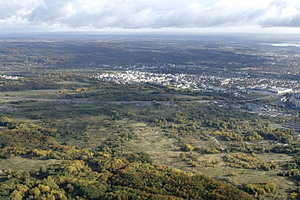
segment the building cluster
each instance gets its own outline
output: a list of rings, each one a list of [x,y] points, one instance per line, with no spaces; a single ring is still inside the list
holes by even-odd
[[[179,89],[197,89],[197,84],[191,81],[191,75],[181,74],[174,74],[156,73],[139,71],[127,70],[128,71],[121,72],[99,73],[94,77],[98,79],[104,81],[114,82],[118,84],[137,84],[146,83],[167,86],[172,86]]]
[[[277,80],[276,79],[272,80],[267,78],[249,77],[238,76],[235,74],[231,77],[227,74],[212,74],[205,73],[201,74],[187,74],[177,73],[173,74],[169,73],[160,73],[144,71],[132,70],[128,70],[124,71],[118,71],[99,73],[94,77],[103,81],[114,82],[118,84],[141,84],[146,83],[173,87],[176,89],[185,89],[194,90],[211,91],[229,93],[233,93],[237,95],[248,93],[255,91],[259,91],[268,92],[273,94],[280,95],[291,93],[296,89],[300,88],[299,82],[297,81]]]
[[[0,75],[0,79],[13,80],[17,80],[21,78],[17,76],[4,75]]]
[[[114,82],[118,84],[139,84],[146,83],[167,86],[171,86],[177,89],[204,90],[202,91],[225,91],[225,88],[231,87],[233,82],[240,80],[240,78],[225,78],[218,75],[194,74],[187,74],[177,73],[173,74],[169,73],[157,73],[144,71],[130,70],[124,71],[117,71],[111,72],[99,73],[93,77],[103,81]]]

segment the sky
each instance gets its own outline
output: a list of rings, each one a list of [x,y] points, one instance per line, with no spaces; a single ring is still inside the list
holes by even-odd
[[[300,0],[0,0],[0,32],[27,32],[72,31],[127,32],[131,33],[140,32],[159,32],[166,33],[171,32],[186,33],[209,32],[241,32],[300,33]]]

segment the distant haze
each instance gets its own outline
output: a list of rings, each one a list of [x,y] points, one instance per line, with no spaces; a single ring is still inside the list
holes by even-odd
[[[299,29],[300,25],[300,0],[0,0],[0,30],[3,32],[54,31],[97,31],[116,32],[120,31],[134,32],[138,31],[143,32],[178,32],[182,33],[205,32],[270,32],[300,33]]]

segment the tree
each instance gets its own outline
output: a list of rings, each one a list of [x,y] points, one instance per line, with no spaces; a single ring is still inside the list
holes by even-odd
[[[33,188],[28,192],[31,194],[35,197],[39,196],[41,194],[41,190],[40,192],[39,188],[35,187]]]
[[[189,144],[185,144],[183,149],[186,151],[190,151],[190,152],[194,150],[194,147],[193,146]]]

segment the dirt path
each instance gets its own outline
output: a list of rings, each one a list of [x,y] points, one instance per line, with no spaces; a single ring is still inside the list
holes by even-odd
[[[220,148],[223,152],[225,150],[221,145],[218,140],[214,137],[212,137],[215,142]]]

